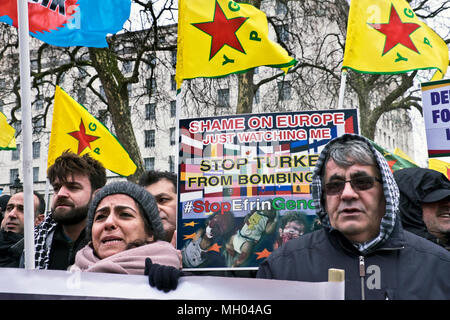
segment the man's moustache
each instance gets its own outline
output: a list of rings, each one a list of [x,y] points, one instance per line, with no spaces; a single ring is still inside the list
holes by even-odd
[[[55,207],[58,206],[62,206],[60,205],[67,206],[73,206],[73,203],[72,203],[68,201],[58,201],[55,203]]]

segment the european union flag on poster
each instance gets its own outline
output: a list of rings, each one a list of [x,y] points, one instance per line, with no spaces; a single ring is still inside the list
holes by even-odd
[[[65,47],[74,46],[97,47],[107,47],[106,35],[116,33],[122,29],[125,22],[130,17],[131,4],[131,0],[28,0],[29,23],[30,35],[42,41],[52,45]],[[0,22],[4,22],[18,28],[17,0],[0,0]]]

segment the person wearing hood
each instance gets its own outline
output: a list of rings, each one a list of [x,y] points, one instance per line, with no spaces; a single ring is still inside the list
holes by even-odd
[[[432,169],[420,168],[406,168],[404,169],[395,171],[394,175],[400,191],[400,215],[403,227],[407,230],[442,246],[450,251],[450,181],[441,173]]]
[[[450,279],[447,274],[450,269],[450,253],[437,245],[403,229],[399,217],[399,193],[397,185],[386,161],[380,153],[374,149],[369,140],[361,136],[352,134],[345,134],[327,143],[320,155],[313,172],[311,191],[316,212],[321,221],[322,229],[307,234],[287,242],[261,263],[257,274],[258,278],[315,282],[323,282],[328,280],[328,268],[345,269],[345,299],[450,299]]]
[[[71,267],[71,271],[95,272],[144,275],[149,275],[149,284],[162,289],[158,282],[161,277],[160,273],[181,273],[181,254],[170,243],[165,241],[166,236],[155,199],[152,195],[139,185],[125,181],[107,184],[96,193],[88,211],[86,234],[87,245],[77,252],[75,259],[75,265]],[[176,282],[174,286],[165,284],[164,289],[166,291],[176,288]]]

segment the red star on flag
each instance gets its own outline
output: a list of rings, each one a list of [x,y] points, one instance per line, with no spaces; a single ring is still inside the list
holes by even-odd
[[[382,24],[380,23],[367,23],[372,27],[384,34],[386,36],[385,47],[384,45],[383,55],[386,53],[398,44],[401,44],[410,49],[418,53],[419,53],[417,49],[411,39],[410,36],[414,31],[420,27],[420,25],[415,23],[403,23],[393,5],[391,7],[389,23]]]
[[[397,161],[398,160],[393,159],[395,160],[387,161],[387,162],[390,168],[391,172],[395,172],[394,171],[393,167]]]
[[[209,22],[199,23],[193,23],[194,26],[208,34],[212,37],[212,41],[210,55],[210,61],[225,44],[245,54],[244,50],[236,35],[237,31],[241,26],[248,18],[242,17],[236,17],[228,20],[220,6],[216,1],[215,11],[213,21]]]
[[[87,147],[91,148],[90,143],[100,138],[100,137],[90,135],[86,134],[86,132],[84,124],[82,120],[81,121],[79,131],[76,131],[68,133],[70,135],[79,141],[78,146],[78,154],[82,154],[80,153]]]

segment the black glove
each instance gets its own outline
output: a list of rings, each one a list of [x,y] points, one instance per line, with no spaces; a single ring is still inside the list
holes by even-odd
[[[176,268],[175,267],[156,264],[154,264],[150,258],[146,258],[145,263],[145,267],[144,274],[148,275],[149,285],[165,292],[168,292],[177,288],[179,277],[183,276],[183,272]]]

